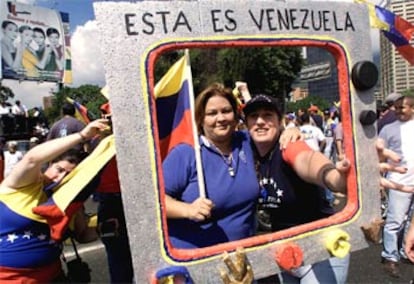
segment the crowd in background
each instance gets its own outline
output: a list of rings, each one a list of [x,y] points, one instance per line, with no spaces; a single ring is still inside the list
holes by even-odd
[[[340,199],[344,197],[343,178],[348,165],[343,172],[333,166],[337,162],[346,162],[343,141],[344,137],[340,111],[335,105],[322,110],[315,105],[286,114],[281,113],[273,99],[265,95],[258,95],[242,106],[244,115],[243,128],[238,120],[239,107],[231,92],[220,85],[213,85],[196,100],[196,119],[201,142],[207,150],[202,156],[206,161],[215,159],[213,171],[217,176],[217,165],[224,161],[220,179],[207,179],[208,183],[214,180],[223,185],[224,176],[230,186],[239,176],[243,186],[237,185],[237,190],[245,188],[246,179],[250,177],[250,188],[259,187],[257,178],[262,176],[264,181],[274,180],[275,184],[288,184],[283,190],[296,192],[295,200],[301,198],[296,184],[301,181],[308,189],[315,185],[324,192],[320,196],[318,191],[314,191],[318,199],[322,196],[332,208],[340,203]],[[1,105],[1,122],[5,134],[24,133],[30,136],[30,150],[27,154],[18,150],[16,141],[1,138],[3,168],[1,172],[3,181],[1,191],[20,186],[22,176],[32,172],[27,155],[37,160],[36,175],[40,170],[47,181],[55,181],[50,184],[46,182],[43,190],[46,194],[58,182],[95,149],[103,138],[97,132],[101,133],[111,112],[109,104],[101,106],[101,115],[106,119],[85,125],[74,117],[75,111],[73,104],[67,103],[62,107],[62,117],[49,128],[40,110],[35,108],[29,117],[27,109],[17,100],[13,106]],[[100,173],[97,181],[90,184],[91,189],[83,198],[82,202],[93,193],[94,200],[99,202],[97,231],[88,231],[83,220],[77,225],[83,229],[76,233],[79,242],[96,240],[100,235],[107,253],[111,283],[131,283],[133,279],[132,262],[115,157],[112,157]],[[174,161],[174,150],[163,163],[163,167],[173,166],[174,171],[164,171],[174,176],[165,175],[166,191],[166,213],[169,220],[169,235],[174,246],[202,247],[222,242],[219,237],[223,237],[223,242],[229,241],[225,231],[211,230],[211,238],[204,238],[194,232],[209,224],[210,217],[220,210],[224,221],[230,197],[222,198],[221,205],[206,198],[194,198],[196,193],[186,196],[187,186],[181,189],[175,186],[184,184],[177,178],[186,178],[176,173],[178,169],[187,169],[186,165],[177,167],[177,163],[189,162],[192,168],[193,151],[182,146],[176,148],[178,157]],[[264,184],[260,183],[261,190],[248,190],[239,197],[247,198],[250,205],[242,207],[249,221],[248,228],[245,223],[236,226],[231,222],[223,221],[225,226],[233,226],[231,230],[237,231],[234,240],[254,235],[254,216],[256,202],[276,205],[277,210],[290,210],[288,205],[281,205],[278,199],[263,193]],[[386,140],[387,125],[401,120],[401,113],[406,112],[407,119],[411,124],[414,101],[398,94],[392,94],[387,99],[388,109],[379,111],[379,136]],[[281,133],[291,128],[297,130],[304,141],[288,148],[290,158],[285,158],[285,150],[279,150],[279,144],[283,145]],[[399,210],[399,227],[388,229],[398,235],[409,218],[409,210],[412,206],[412,193],[405,193],[406,203],[405,210]],[[292,222],[293,212],[299,212],[294,205],[293,211],[282,216],[288,221],[282,224],[280,215],[272,219],[271,230],[278,230],[302,223],[299,219]],[[385,269],[392,276],[398,277],[398,263],[400,259],[386,258],[386,247],[382,256]],[[316,165],[315,156],[321,161],[321,173],[310,173],[297,167],[294,162],[299,156],[302,165]],[[44,266],[47,276],[41,274],[38,279],[63,280],[59,267]],[[335,274],[338,283],[345,282],[349,258],[341,265],[345,270]],[[81,158],[75,161],[67,156],[61,159],[56,157],[70,148]],[[80,201],[75,210],[83,217],[83,207]],[[404,157],[404,153],[393,147],[392,143],[384,144]],[[190,224],[195,228],[191,232],[180,228]],[[390,214],[388,208],[383,216],[386,225]],[[16,271],[9,267],[5,275],[15,275]],[[46,130],[39,135],[35,127],[39,125]],[[262,128],[273,134],[264,139]],[[48,157],[39,154],[40,149],[50,152]],[[188,187],[193,191],[198,187],[193,181]],[[391,202],[388,191],[384,191],[384,199]],[[286,172],[269,170],[270,165],[275,169],[283,168]],[[384,240],[384,246],[390,246],[393,240]],[[318,219],[319,213],[313,211],[310,215]],[[393,245],[404,252],[400,242]],[[241,165],[245,166],[243,176],[239,173]],[[53,279],[48,278],[52,268],[54,272]],[[205,161],[205,175],[210,172]],[[243,133],[237,131],[239,127],[248,131]],[[207,190],[218,187],[207,184]],[[60,257],[58,251],[54,251],[55,259]],[[298,269],[296,277],[300,279],[302,274]],[[221,136],[226,137],[226,143],[222,144]],[[289,279],[289,275],[282,274],[282,279]],[[178,201],[183,195],[188,201]],[[334,264],[330,263],[322,265],[328,268]],[[50,141],[63,141],[60,145]],[[238,157],[245,157],[241,161],[239,166]],[[273,163],[285,165],[273,167]],[[303,266],[306,271],[313,268]],[[310,156],[305,153],[319,153]],[[306,212],[305,205],[300,212]],[[4,265],[0,263],[1,274]],[[251,135],[251,140],[243,139]],[[266,151],[261,152],[265,144]],[[321,277],[329,275],[324,272]],[[287,177],[296,176],[293,180]]]
[[[343,142],[344,136],[341,119],[340,111],[336,105],[332,104],[329,108],[321,109],[316,105],[312,105],[307,109],[303,109],[301,108],[294,112],[287,113],[284,118],[284,122],[285,128],[297,127],[299,128],[306,143],[314,150],[322,153],[334,163],[341,161],[345,158]],[[346,197],[341,193],[333,193],[327,189],[326,193],[328,202],[335,206],[339,205],[341,201],[341,198]]]
[[[16,100],[13,105],[4,101],[0,102],[0,136],[2,136],[9,140],[18,138],[22,139],[34,136],[43,141],[46,137],[48,133],[49,124],[42,110],[37,107],[29,110],[20,100]]]

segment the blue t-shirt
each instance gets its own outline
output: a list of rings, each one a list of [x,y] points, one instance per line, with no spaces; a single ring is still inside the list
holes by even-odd
[[[329,204],[325,197],[324,189],[316,185],[308,183],[300,178],[289,164],[283,160],[282,154],[278,142],[274,147],[272,152],[264,157],[259,158],[259,180],[261,187],[261,196],[258,202],[269,212],[273,231],[285,229],[298,225],[314,221],[332,215],[335,211]]]
[[[229,166],[224,160],[221,154],[215,149],[214,145],[210,145],[206,139],[200,138],[202,166],[203,165],[206,193],[206,197],[211,200],[215,206],[212,210],[211,218],[203,222],[197,222],[187,219],[168,219],[168,227],[170,240],[173,246],[179,248],[199,248],[250,237],[255,233],[256,226],[255,217],[255,208],[259,193],[259,187],[254,166],[253,154],[250,146],[248,134],[244,132],[235,132],[232,141],[232,152],[233,160],[231,165],[234,171],[234,176],[229,175]],[[180,144],[171,151],[164,161],[163,168],[166,194],[178,200],[191,203],[199,197],[199,191],[195,157],[194,148],[185,144]]]

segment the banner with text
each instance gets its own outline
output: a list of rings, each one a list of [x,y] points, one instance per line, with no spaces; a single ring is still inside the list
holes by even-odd
[[[1,55],[1,59],[0,78],[24,80],[62,82],[67,63],[66,52],[68,29],[64,29],[61,13],[55,10],[10,1],[0,0],[0,18],[2,30],[0,35],[1,47],[0,51]]]

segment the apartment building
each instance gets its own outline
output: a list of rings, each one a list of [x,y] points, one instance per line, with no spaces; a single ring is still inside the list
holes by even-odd
[[[392,92],[402,92],[410,88],[414,89],[414,66],[412,66],[400,55],[398,53],[394,47],[382,34],[380,37],[380,52],[381,86],[380,99],[383,99],[388,94]],[[414,23],[414,0],[392,0],[386,8],[391,11],[400,16],[409,22]],[[414,44],[413,40],[410,44]]]

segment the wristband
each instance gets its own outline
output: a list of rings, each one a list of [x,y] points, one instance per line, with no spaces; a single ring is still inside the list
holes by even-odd
[[[331,170],[335,170],[337,168],[333,165],[331,164],[327,164],[323,166],[319,171],[320,180],[321,182],[324,187],[329,189],[329,186],[327,185],[326,178],[328,174]]]

